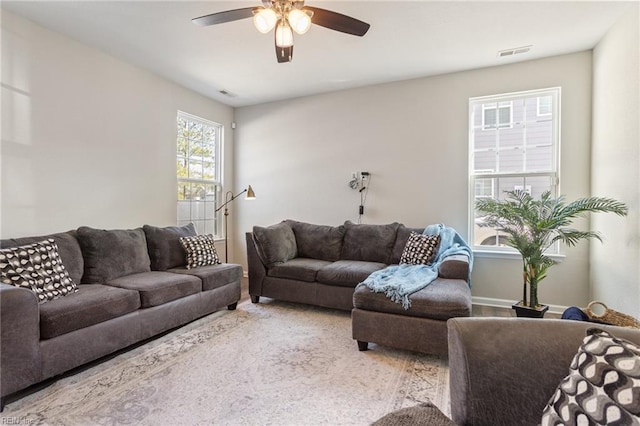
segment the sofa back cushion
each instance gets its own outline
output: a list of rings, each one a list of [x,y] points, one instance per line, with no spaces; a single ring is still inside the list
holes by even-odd
[[[267,227],[254,226],[253,229],[254,240],[256,241],[256,248],[261,259],[268,268],[283,263],[296,257],[297,255],[297,248],[296,239],[293,231],[287,223],[283,222]]]
[[[143,228],[147,243],[148,252],[151,264],[151,270],[161,271],[187,265],[186,254],[180,242],[180,237],[186,237],[198,235],[193,223],[188,224],[183,226],[156,227],[149,225],[144,225]]]
[[[35,243],[52,238],[57,243],[59,256],[72,281],[78,284],[81,282],[84,270],[84,262],[82,252],[78,241],[76,237],[76,230],[66,232],[53,234],[44,236],[28,237],[0,240],[0,248],[5,248],[16,247]]]
[[[116,278],[132,274],[150,271],[150,262],[145,235],[142,228],[127,230],[103,230],[86,227],[80,227],[77,231],[77,236],[84,258],[84,275],[82,279],[82,283],[104,283]]]
[[[397,232],[400,225],[399,223],[394,223],[383,225],[357,224],[347,221],[345,224],[346,231],[341,254],[341,259],[346,260],[355,260],[376,262],[383,263],[390,263],[393,248],[396,241]]]
[[[318,225],[290,220],[284,221],[290,226],[295,235],[298,253],[298,257],[309,258],[328,261],[339,261],[342,248],[343,240],[345,233],[345,227],[341,225],[337,226]]]

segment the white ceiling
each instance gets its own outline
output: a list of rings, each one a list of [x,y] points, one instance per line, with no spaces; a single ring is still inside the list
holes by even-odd
[[[260,1],[2,1],[2,7],[53,30],[64,34],[226,104],[237,107],[373,84],[492,66],[591,49],[633,2],[591,1],[493,1],[369,1],[307,0],[308,5],[328,9],[357,18],[371,24],[369,32],[361,38],[314,26],[307,34],[295,37],[293,63],[276,63],[272,34],[259,34],[249,19],[207,27],[195,26],[191,18],[226,10],[260,5]],[[529,53],[503,58],[498,57],[497,50],[533,45]],[[220,90],[231,92],[235,97],[223,95]]]

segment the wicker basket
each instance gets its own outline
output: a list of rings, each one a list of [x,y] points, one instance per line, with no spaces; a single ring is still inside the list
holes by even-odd
[[[584,312],[591,318],[605,323],[623,327],[640,328],[640,321],[629,315],[608,308],[604,303],[597,301],[591,301],[588,305]],[[604,313],[599,315],[595,314],[591,308],[597,305],[601,305],[604,309]]]

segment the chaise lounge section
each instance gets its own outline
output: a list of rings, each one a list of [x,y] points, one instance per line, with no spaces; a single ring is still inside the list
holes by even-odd
[[[372,273],[399,263],[411,232],[422,234],[424,229],[410,228],[398,223],[376,225],[347,223],[337,226],[318,225],[289,220],[267,227],[254,227],[253,232],[246,233],[249,276],[249,293],[254,304],[264,297],[351,311],[353,336],[360,350],[367,350],[369,341],[398,348],[440,354],[447,352],[447,333],[446,322],[449,318],[471,315],[471,294],[468,280],[470,264],[468,256],[454,255],[445,258],[440,264],[437,278],[425,288],[410,296],[412,306],[407,310],[381,293],[374,293],[361,283]]]
[[[40,304],[38,295],[30,289],[0,283],[0,392],[2,407],[9,396],[39,382],[224,308],[235,309],[240,296],[241,265],[217,264],[187,269],[185,253],[178,239],[197,235],[191,224],[183,227],[145,227],[129,230],[100,230],[87,227],[57,234],[0,241],[1,249],[24,247],[50,239],[54,241],[61,261],[78,290]]]

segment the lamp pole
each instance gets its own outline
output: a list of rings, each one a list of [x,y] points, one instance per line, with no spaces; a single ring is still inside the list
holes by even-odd
[[[237,198],[244,193],[247,193],[246,200],[255,199],[255,195],[253,190],[250,185],[242,191],[235,195],[234,196],[232,191],[227,191],[225,194],[225,203],[216,208],[215,213],[219,211],[224,207],[224,227],[225,255],[225,262],[228,263],[228,218],[229,212],[228,205]]]

